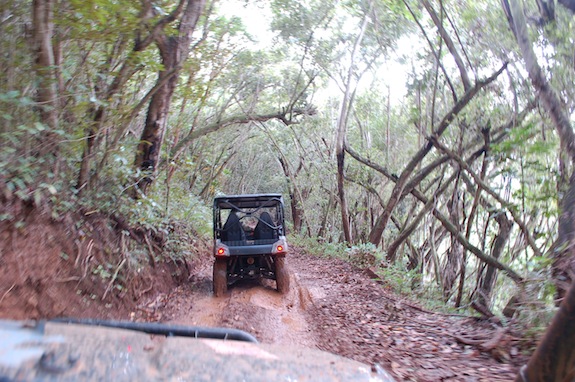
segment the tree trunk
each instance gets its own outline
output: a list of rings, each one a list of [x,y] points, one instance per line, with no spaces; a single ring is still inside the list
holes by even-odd
[[[452,234],[451,237],[451,243],[447,253],[446,260],[442,275],[443,281],[443,296],[445,301],[448,302],[452,294],[454,285],[457,278],[457,273],[460,268],[464,250],[458,241],[456,235]],[[452,196],[448,204],[448,208],[450,220],[454,225],[458,231],[461,231],[460,217],[461,215],[461,198],[459,193],[460,169],[456,169],[457,178],[454,185]]]
[[[517,0],[502,0],[502,4],[518,43],[531,81],[539,96],[542,104],[550,117],[560,138],[561,146],[569,157],[571,164],[575,163],[575,135],[569,119],[568,114],[554,89],[549,84],[538,62],[530,40],[522,7]],[[575,232],[573,225],[575,218],[575,197],[573,187],[575,172],[570,177],[569,191],[559,203],[561,207],[561,213],[559,221],[559,229],[557,241],[554,245],[552,271],[559,299],[566,294],[568,286],[572,283],[575,266],[570,248],[575,238]]]
[[[173,36],[162,30],[157,31],[156,42],[159,49],[163,67],[159,74],[157,82],[162,84],[153,95],[149,104],[146,120],[137,149],[135,161],[135,166],[141,170],[143,174],[138,181],[138,190],[146,195],[149,186],[153,181],[160,158],[162,144],[167,125],[172,96],[176,87],[181,66],[187,58],[192,38],[192,34],[195,29],[198,20],[204,8],[205,0],[185,0],[185,6],[178,30],[178,36]]]
[[[301,231],[303,220],[303,200],[301,200],[301,192],[297,189],[296,180],[297,174],[302,167],[302,163],[300,161],[300,166],[293,175],[285,158],[281,154],[278,158],[284,173],[288,181],[288,186],[294,231],[299,234]]]
[[[38,152],[39,155],[56,155],[58,142],[57,138],[54,132],[58,127],[57,81],[55,69],[54,51],[52,41],[54,33],[53,14],[54,1],[50,0],[33,0],[33,24],[34,28],[33,32],[35,53],[36,53],[35,68],[36,74],[39,79],[36,101],[39,105],[40,121],[49,127],[42,138],[43,141]]]
[[[333,210],[334,206],[337,202],[335,196],[332,192],[327,192],[328,197],[326,206],[323,208],[321,221],[320,226],[317,232],[317,237],[320,239],[325,240],[328,233],[327,229],[329,217]]]
[[[553,246],[554,261],[552,267],[552,272],[557,290],[557,301],[559,302],[565,298],[569,285],[574,283],[575,277],[575,253],[574,249],[575,243],[575,172],[571,175],[569,188],[562,200],[561,205],[561,214],[559,218],[559,229],[557,241]]]
[[[495,259],[499,259],[509,239],[512,227],[512,222],[506,216],[505,212],[497,212],[495,219],[499,226],[499,230],[492,247],[491,254]],[[480,282],[477,291],[477,303],[483,307],[490,308],[491,302],[491,296],[493,288],[495,285],[497,269],[488,264],[487,269]]]
[[[443,40],[446,44],[459,70],[462,82],[464,86],[465,92],[471,88],[471,83],[464,64],[457,50],[453,41],[443,26],[441,19],[437,15],[431,4],[430,4],[428,0],[421,0],[421,2],[428,12],[430,16],[437,28]]]
[[[461,265],[460,269],[458,291],[454,305],[456,308],[460,308],[462,302],[465,282],[466,278],[467,258],[467,251],[463,252]],[[466,234],[465,236],[467,240],[470,240],[473,225],[479,204],[481,193],[481,187],[478,186],[474,194],[474,198],[467,222]],[[484,137],[484,153],[480,175],[480,179],[484,180],[486,176],[488,164],[488,158],[490,150],[490,128],[485,128],[481,130]]]
[[[575,360],[575,283],[570,288],[557,313],[527,364],[516,377],[515,382],[550,381],[560,381],[569,382],[574,380],[575,376],[575,369],[574,371]]]
[[[365,15],[360,32],[355,42],[352,53],[347,75],[345,91],[341,106],[340,112],[337,123],[336,142],[337,178],[337,186],[340,205],[342,228],[345,242],[351,243],[352,239],[348,213],[348,209],[345,194],[344,180],[345,176],[345,151],[344,149],[346,137],[346,133],[349,111],[353,101],[352,90],[352,82],[355,57],[361,44],[369,18],[368,15]]]
[[[344,236],[344,240],[348,243],[352,243],[351,231],[349,221],[348,210],[347,203],[345,195],[344,178],[344,153],[342,149],[340,153],[339,149],[336,155],[337,161],[337,185],[340,205],[341,217],[342,228]]]
[[[171,99],[177,83],[177,76],[173,75],[154,95],[149,104],[147,116],[144,128],[138,145],[135,163],[138,168],[142,171],[144,176],[138,181],[138,189],[146,195],[148,187],[152,182],[159,162],[163,138],[167,127],[169,108],[170,110]],[[177,56],[177,45],[172,37],[170,38],[169,48],[161,50],[162,62],[165,70],[160,73],[160,79],[165,76],[166,70],[170,71],[178,65]]]

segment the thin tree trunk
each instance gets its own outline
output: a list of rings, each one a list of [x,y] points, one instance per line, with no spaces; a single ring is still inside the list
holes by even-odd
[[[431,210],[435,208],[436,198],[445,192],[457,175],[458,174],[454,172],[434,194],[423,207],[416,217],[410,220],[410,224],[401,231],[394,241],[386,249],[388,261],[392,263],[396,261],[396,253],[400,245],[412,234],[423,219]]]
[[[460,269],[458,291],[454,305],[457,308],[461,306],[466,276],[467,260],[467,251],[464,250]],[[481,188],[477,187],[469,216],[467,220],[466,234],[465,236],[468,241],[470,238],[472,229],[479,204],[481,192]],[[486,175],[488,163],[488,157],[490,150],[490,133],[488,128],[482,130],[484,138],[484,153],[480,175],[480,179],[484,180]]]
[[[491,254],[494,258],[499,259],[509,239],[512,227],[512,223],[506,216],[505,212],[500,212],[494,217],[500,227],[492,247]],[[482,307],[490,308],[492,291],[496,280],[497,269],[490,265],[488,265],[485,273],[477,289],[477,301]]]
[[[212,187],[213,182],[220,176],[230,161],[237,153],[236,151],[232,151],[223,161],[221,164],[218,164],[223,157],[225,151],[222,151],[217,159],[210,169],[210,173],[207,180],[205,185],[199,193],[199,197],[204,200],[210,200],[213,196]]]
[[[282,155],[278,157],[278,161],[279,161],[283,170],[284,174],[288,180],[288,186],[294,231],[300,234],[304,219],[303,202],[301,197],[302,195],[296,184],[296,178],[298,173],[302,166],[301,161],[299,169],[295,171],[295,174],[293,174],[285,158]]]
[[[282,146],[277,142],[273,135],[266,130],[266,134],[279,154],[278,159],[284,173],[288,179],[288,187],[290,194],[290,198],[292,213],[292,218],[294,222],[294,229],[296,232],[300,232],[303,225],[305,224],[308,236],[311,236],[311,226],[306,216],[306,212],[304,207],[304,203],[307,194],[302,191],[298,185],[297,180],[298,173],[304,168],[305,159],[301,156],[298,167],[295,171],[290,168],[288,160],[282,150]]]
[[[433,44],[427,34],[426,29],[421,23],[417,17],[416,13],[412,9],[408,1],[404,0],[402,1],[412,16],[414,20],[418,26],[422,34],[426,40],[429,46],[431,51],[435,58],[435,60],[441,69],[444,75],[446,83],[451,91],[452,97],[454,102],[457,102],[457,94],[449,76],[445,68],[441,63],[441,58],[438,53],[435,49]],[[418,106],[422,105],[421,104],[421,86],[422,85],[418,84],[417,89]]]
[[[350,228],[347,203],[345,195],[344,179],[345,177],[345,154],[344,145],[346,138],[346,131],[350,109],[353,101],[352,88],[354,72],[355,59],[364,36],[368,23],[370,17],[366,14],[363,21],[359,34],[356,39],[351,55],[346,81],[345,93],[341,105],[340,112],[337,123],[336,148],[337,170],[337,184],[341,213],[341,221],[344,239],[348,243],[352,243],[351,229]]]
[[[437,28],[443,40],[446,44],[459,70],[462,82],[464,86],[465,91],[468,91],[471,87],[471,83],[464,64],[457,50],[453,41],[445,29],[440,19],[431,5],[428,0],[421,0],[421,2],[428,12],[430,16]]]
[[[320,227],[317,233],[317,237],[321,239],[324,239],[327,232],[327,224],[329,216],[333,208],[334,201],[335,197],[334,196],[330,191],[327,204],[323,211],[322,216]]]
[[[452,234],[451,237],[451,243],[447,252],[446,260],[442,275],[443,283],[443,295],[445,302],[449,301],[453,292],[453,288],[457,277],[457,273],[459,269],[464,250],[458,241],[456,236]],[[460,221],[461,211],[459,189],[459,184],[461,180],[461,171],[458,167],[456,170],[457,179],[453,188],[452,196],[448,204],[448,208],[450,220],[459,232],[461,231],[461,226]]]
[[[53,14],[54,0],[34,0],[32,5],[33,21],[34,30],[33,31],[35,54],[35,69],[38,80],[38,88],[36,100],[39,106],[40,119],[48,128],[43,137],[42,141],[38,154],[42,156],[47,155],[55,156],[58,151],[58,142],[55,133],[58,127],[57,79],[54,67],[55,66],[54,51],[52,41],[54,33]]]

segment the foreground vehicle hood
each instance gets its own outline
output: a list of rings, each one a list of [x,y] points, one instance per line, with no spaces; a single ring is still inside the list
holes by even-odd
[[[29,324],[11,321],[0,321],[0,380],[37,381],[61,381],[112,380],[116,381],[155,380],[208,381],[392,381],[385,371],[379,369],[375,372],[367,365],[318,350],[286,347],[231,340],[204,339],[156,335],[130,330],[75,324],[43,322]]]

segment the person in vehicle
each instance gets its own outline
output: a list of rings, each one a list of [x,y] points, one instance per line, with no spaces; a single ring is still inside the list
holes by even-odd
[[[275,225],[271,216],[268,212],[264,211],[260,215],[258,223],[255,228],[254,233],[254,240],[260,240],[277,239],[278,236],[275,228]]]
[[[240,220],[237,215],[235,211],[231,211],[228,217],[226,222],[223,227],[221,234],[221,241],[238,241],[245,240],[245,233],[242,227]]]

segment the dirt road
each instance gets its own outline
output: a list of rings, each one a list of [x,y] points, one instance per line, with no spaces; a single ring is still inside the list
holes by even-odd
[[[371,279],[365,272],[342,261],[324,259],[295,252],[290,255],[288,264],[291,272],[291,289],[289,294],[281,295],[274,290],[274,282],[243,283],[232,287],[225,297],[213,298],[211,284],[211,265],[209,261],[199,267],[188,285],[180,287],[168,295],[160,295],[140,308],[152,319],[181,324],[229,327],[245,330],[256,336],[260,342],[317,348],[370,364],[379,364],[391,372],[398,381],[512,381],[518,369],[526,360],[517,350],[512,334],[471,318],[448,316],[428,312],[386,290],[385,286]]]
[[[297,274],[291,274],[291,290],[287,295],[281,295],[275,289],[275,283],[270,280],[242,282],[231,287],[226,296],[218,298],[213,297],[212,290],[211,267],[207,265],[199,274],[195,276],[190,286],[181,288],[175,292],[166,307],[166,311],[171,313],[172,321],[179,324],[228,327],[244,330],[254,335],[262,343],[293,345],[312,347],[317,347],[313,331],[306,319],[306,304],[309,299],[306,293],[306,288],[300,285]]]

